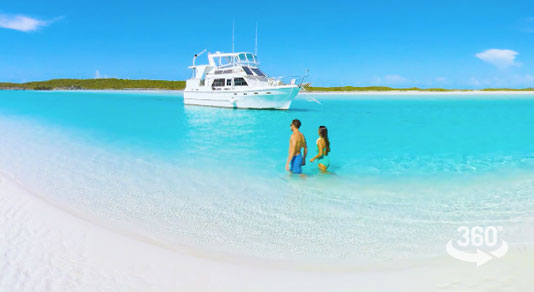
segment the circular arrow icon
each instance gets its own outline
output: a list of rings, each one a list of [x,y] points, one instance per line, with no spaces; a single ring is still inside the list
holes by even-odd
[[[457,249],[453,244],[453,240],[449,241],[446,246],[446,250],[449,255],[459,260],[467,262],[476,263],[477,267],[495,258],[500,258],[505,255],[508,251],[508,243],[502,239],[500,240],[501,244],[498,248],[492,251],[486,252],[479,249],[478,246],[480,246],[484,243],[483,238],[485,237],[475,237],[481,239],[476,242],[477,244],[473,244],[474,241],[469,241],[469,231],[478,230],[483,229],[479,226],[476,226],[470,229],[464,226],[462,226],[457,230],[462,231],[467,231],[464,234],[464,238],[468,240],[461,242],[461,246],[467,246],[471,245],[477,247],[476,251],[472,252],[468,252]],[[493,246],[497,241],[495,240],[490,244],[486,244],[489,246]],[[496,230],[498,230],[493,227],[490,227]],[[471,236],[476,235],[472,233]]]

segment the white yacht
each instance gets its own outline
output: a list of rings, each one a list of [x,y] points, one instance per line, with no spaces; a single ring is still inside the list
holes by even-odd
[[[237,108],[262,109],[288,109],[302,86],[296,84],[296,79],[292,79],[288,84],[284,84],[281,79],[268,77],[259,67],[259,62],[256,55],[247,52],[229,53],[208,53],[208,65],[196,65],[195,60],[199,56],[206,50],[194,56],[193,63],[189,68],[193,70],[191,78],[186,81],[186,87],[184,91],[184,104],[189,105],[195,105]]]

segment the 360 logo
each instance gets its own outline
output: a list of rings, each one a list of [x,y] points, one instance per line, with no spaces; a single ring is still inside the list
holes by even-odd
[[[508,243],[501,239],[499,241],[499,234],[502,230],[502,226],[486,226],[488,227],[476,226],[470,228],[467,226],[460,226],[457,230],[461,235],[461,239],[449,241],[446,246],[446,250],[449,255],[461,261],[476,263],[477,267],[495,258],[500,258],[508,252]]]

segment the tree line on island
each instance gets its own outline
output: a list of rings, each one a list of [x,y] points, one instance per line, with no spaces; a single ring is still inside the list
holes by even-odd
[[[185,89],[185,81],[154,80],[142,79],[135,80],[129,79],[105,78],[97,79],[54,79],[46,81],[37,81],[21,83],[0,82],[0,89],[42,90],[101,90],[110,89],[114,90],[141,89],[181,90]],[[472,90],[434,88],[420,88],[416,87],[402,88],[395,88],[384,86],[374,86],[356,87],[352,86],[330,87],[316,87],[306,84],[303,88],[308,91],[318,91],[325,92],[330,91],[334,92],[351,91],[426,91],[437,92],[460,91],[470,91]],[[480,91],[534,91],[534,88],[515,89],[505,88],[487,88]]]
[[[14,83],[0,82],[0,89],[16,89],[39,90],[98,90],[113,89],[117,90],[122,89],[155,89],[178,90],[183,90],[185,87],[185,81],[152,80],[143,79],[139,80],[108,78],[101,78],[97,79],[54,79],[46,81],[38,81],[22,83]]]

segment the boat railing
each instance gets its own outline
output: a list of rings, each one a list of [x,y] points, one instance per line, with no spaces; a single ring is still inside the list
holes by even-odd
[[[307,76],[282,76],[278,77],[269,77],[269,84],[272,85],[276,86],[289,85],[297,85],[301,87],[305,80]]]
[[[259,65],[260,64],[255,62],[241,61],[238,61],[234,62],[217,65],[217,69],[221,69],[234,67],[247,66],[258,67]]]

